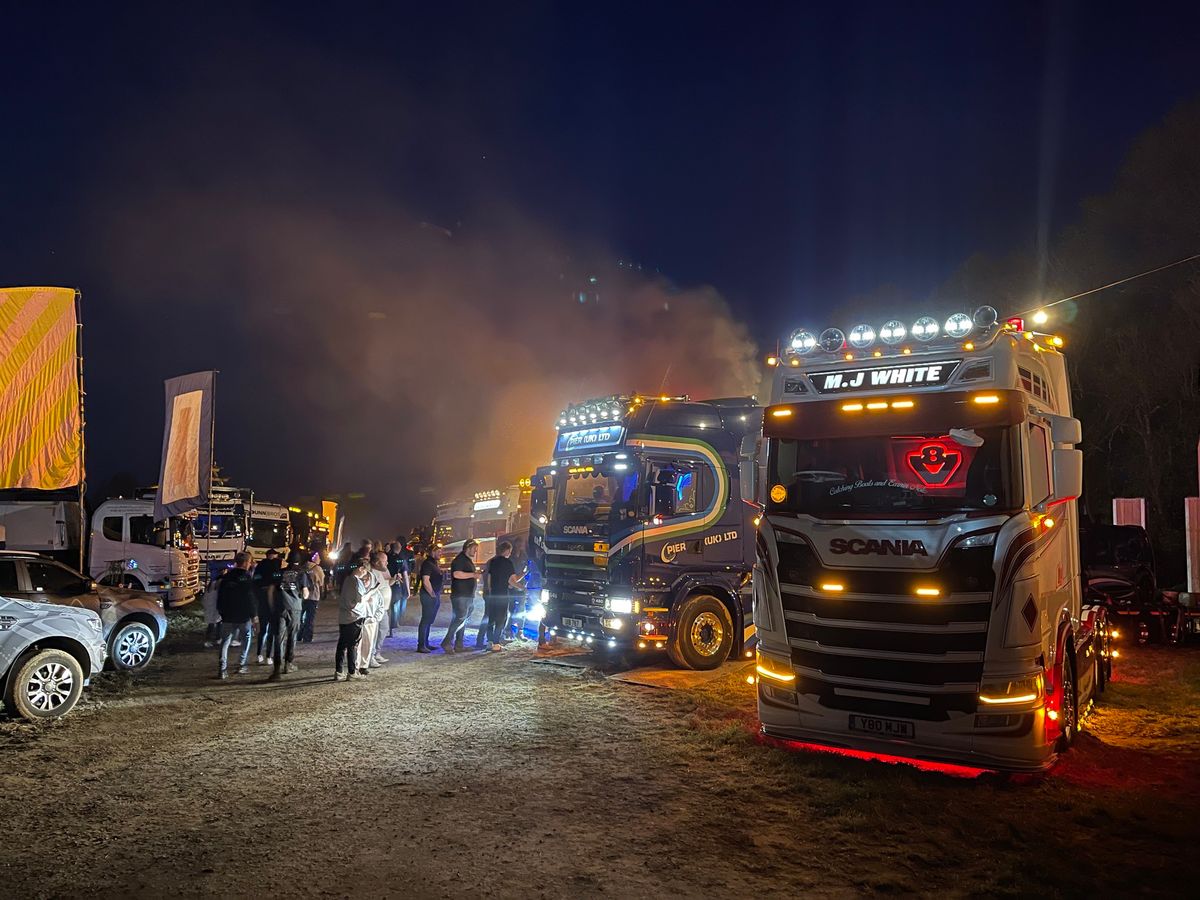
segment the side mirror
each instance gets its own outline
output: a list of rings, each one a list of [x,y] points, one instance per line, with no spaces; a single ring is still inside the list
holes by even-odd
[[[1076,445],[1081,442],[1082,436],[1081,424],[1079,420],[1071,417],[1052,415],[1047,417],[1051,428],[1051,439],[1056,444],[1063,444]]]
[[[1053,449],[1052,454],[1054,494],[1054,499],[1058,501],[1077,499],[1082,494],[1083,462],[1083,456],[1081,451],[1074,449]]]

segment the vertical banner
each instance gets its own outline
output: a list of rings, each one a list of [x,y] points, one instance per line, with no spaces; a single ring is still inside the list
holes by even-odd
[[[82,420],[75,289],[47,287],[0,288],[0,489],[60,490],[78,486],[84,481]]]
[[[166,407],[159,485],[155,503],[155,518],[159,520],[207,504],[210,496],[212,471],[215,372],[207,371],[168,379],[165,383]]]

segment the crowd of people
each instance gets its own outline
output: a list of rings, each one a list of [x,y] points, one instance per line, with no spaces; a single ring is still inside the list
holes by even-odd
[[[218,648],[218,679],[230,677],[229,653],[234,646],[241,649],[232,674],[248,675],[252,648],[259,665],[273,665],[270,681],[297,670],[295,644],[313,641],[315,619],[322,599],[337,596],[339,629],[334,661],[334,680],[360,679],[388,661],[380,652],[384,639],[394,635],[407,609],[414,573],[421,606],[416,652],[452,654],[466,650],[466,632],[482,577],[485,613],[473,640],[475,650],[500,651],[510,640],[514,599],[525,596],[526,575],[515,570],[510,542],[501,542],[480,573],[473,558],[479,544],[469,539],[445,571],[434,552],[429,550],[419,559],[403,542],[379,543],[364,541],[357,552],[348,543],[324,566],[321,553],[292,549],[284,560],[272,549],[256,565],[250,553],[242,552],[205,594],[206,648]],[[430,638],[440,607],[447,574],[450,579],[451,620],[444,636],[435,647]]]

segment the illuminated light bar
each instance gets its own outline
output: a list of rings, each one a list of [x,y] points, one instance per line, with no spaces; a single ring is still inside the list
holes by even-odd
[[[896,400],[891,403],[891,407],[894,409],[909,409],[914,407],[914,401],[910,400]]]
[[[918,587],[915,591],[915,595],[923,597],[938,597],[942,594],[939,588],[929,587]]]
[[[888,403],[885,401],[875,401],[866,403],[866,410],[879,410],[888,408]]]
[[[779,408],[772,410],[771,415],[774,417],[789,417],[793,415],[793,410],[789,408]]]
[[[1038,699],[1038,693],[1029,693],[1017,695],[991,696],[983,694],[979,694],[979,700],[984,703],[995,705],[1027,703]]]
[[[820,586],[821,590],[835,593],[844,591],[844,585],[840,583],[822,583]]]
[[[579,474],[590,473],[594,471],[594,466],[576,466],[568,469],[569,474]]]
[[[783,673],[775,671],[765,666],[760,661],[756,666],[756,670],[759,675],[778,681],[786,683],[795,681],[796,677],[794,673]]]
[[[860,411],[864,408],[862,403],[844,403],[841,408],[844,411],[849,412]]]
[[[977,404],[986,405],[996,404],[1000,402],[1000,397],[995,394],[981,394],[973,396],[973,402]]]

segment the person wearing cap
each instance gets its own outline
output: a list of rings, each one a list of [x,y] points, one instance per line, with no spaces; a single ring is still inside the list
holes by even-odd
[[[326,582],[326,573],[320,562],[320,552],[313,552],[311,558],[307,564],[307,571],[310,578],[310,594],[304,602],[303,613],[298,640],[304,643],[312,642],[314,634],[315,618]]]
[[[274,618],[271,625],[274,667],[270,680],[278,680],[281,674],[287,674],[297,669],[294,659],[295,644],[305,601],[311,593],[311,579],[306,568],[303,554],[298,549],[288,553],[287,568],[281,571],[274,606]]]
[[[476,568],[472,555],[479,543],[473,539],[468,539],[453,560],[450,567],[451,587],[452,619],[441,645],[442,650],[448,654],[464,649],[464,635],[466,623],[470,615],[476,591]]]

